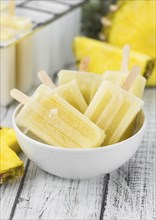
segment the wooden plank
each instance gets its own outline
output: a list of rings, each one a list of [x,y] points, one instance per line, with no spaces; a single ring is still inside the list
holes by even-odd
[[[0,187],[0,196],[1,212],[1,219],[6,220],[4,219],[9,219],[12,211],[13,206],[17,196],[18,192],[20,188],[21,182],[22,181],[19,180],[4,184]],[[2,113],[1,116],[1,126],[12,127],[11,119],[12,115],[13,112],[17,104],[18,103],[14,103],[7,107],[1,107],[1,109],[0,109]],[[24,162],[26,164],[27,159],[25,155],[21,153],[20,156],[21,158]]]
[[[23,178],[21,178],[15,181],[6,183],[0,186],[0,195],[1,213],[1,219],[5,220],[10,219],[10,218],[12,211],[13,208],[19,193]],[[26,156],[22,153],[21,152],[20,157],[24,162],[25,166],[27,162],[27,160]]]
[[[21,194],[20,194],[15,212],[12,219],[69,219],[99,219],[101,207],[102,199],[103,185],[104,177],[102,176],[94,179],[81,181],[76,181],[59,178],[49,174],[45,172],[38,168],[31,161],[26,177]]]
[[[137,152],[129,162],[117,170],[111,173],[109,182],[108,187],[108,192],[105,210],[103,214],[103,219],[113,219],[120,220],[124,219],[128,220],[145,219],[151,220],[156,218],[156,203],[155,205],[156,197],[155,186],[156,176],[156,147],[155,134],[156,118],[155,114],[156,110],[155,96],[156,90],[154,89],[147,89],[144,96],[145,104],[144,109],[147,119],[147,127],[145,135],[142,143]]]
[[[4,118],[7,113],[7,108],[5,107],[0,107],[0,122],[1,124]]]
[[[1,124],[2,128],[3,126],[8,127],[12,127],[12,116],[13,112],[16,107],[18,103],[17,102],[13,102],[12,104],[5,108],[6,107],[1,107],[2,115]]]

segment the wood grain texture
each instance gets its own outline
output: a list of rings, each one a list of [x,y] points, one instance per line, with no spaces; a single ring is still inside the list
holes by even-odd
[[[12,116],[13,112],[16,107],[18,103],[17,102],[13,102],[12,104],[7,107],[1,107],[1,114],[2,112],[1,117],[1,126],[4,127],[2,126],[8,127],[12,127]]]
[[[18,194],[19,189],[21,184],[21,178],[16,181],[10,182],[0,186],[0,196],[1,212],[0,216],[2,220],[9,219],[16,199]],[[0,113],[1,119],[1,126],[12,127],[12,121],[11,123],[12,114],[14,110],[17,105],[15,102],[13,103],[7,107],[1,107],[1,115]],[[21,152],[20,157],[24,162],[26,164],[27,159],[25,155],[22,153]]]
[[[0,186],[0,202],[1,212],[0,216],[2,220],[5,220],[10,219],[11,214],[15,203],[18,196],[18,193],[22,184],[22,178],[21,178],[17,180],[12,182],[9,182]],[[22,153],[21,152],[20,157],[23,161],[25,165],[27,161],[27,160],[26,156]]]
[[[49,174],[41,170],[31,163],[29,167],[22,191],[19,197],[16,209],[14,214],[13,219],[60,219],[64,220],[68,219],[99,219],[101,207],[102,195],[103,187],[103,183],[104,177],[99,177],[94,179],[81,181],[76,181],[59,178]]]
[[[110,174],[110,179],[108,185],[108,192],[106,205],[104,214],[103,215],[103,219],[132,220],[136,220],[140,219],[145,220],[149,220],[156,219],[155,207],[156,207],[155,200],[156,202],[156,184],[155,186],[156,180],[156,134],[155,136],[156,116],[155,114],[156,110],[156,101],[155,97],[156,89],[147,89],[144,96],[145,104],[144,109],[147,119],[147,127],[145,135],[142,143],[140,147],[136,153],[130,161],[126,164],[117,170]]]

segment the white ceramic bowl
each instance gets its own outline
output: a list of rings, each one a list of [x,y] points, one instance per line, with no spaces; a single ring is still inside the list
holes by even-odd
[[[145,129],[146,124],[145,119],[143,112],[139,115],[139,122],[137,128],[137,132],[130,138],[119,143],[104,147],[85,149],[80,149],[62,148],[48,145],[35,140],[24,134],[20,128],[17,125],[15,121],[16,114],[20,111],[21,105],[19,105],[14,112],[13,117],[13,126],[15,130],[19,144],[20,144],[21,148],[30,160],[34,161],[34,163],[42,169],[54,175],[66,178],[77,179],[86,179],[111,172],[121,166],[131,158],[138,148],[142,140]]]

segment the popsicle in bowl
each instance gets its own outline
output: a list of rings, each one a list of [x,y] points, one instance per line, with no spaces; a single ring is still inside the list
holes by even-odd
[[[129,71],[128,68],[130,53],[130,47],[129,45],[125,45],[123,48],[122,56],[121,69],[122,70],[116,71],[105,71],[103,75],[103,79],[107,80],[119,86],[123,86],[122,85],[128,75]],[[129,92],[141,98],[142,97],[146,82],[146,79],[140,74],[139,74],[136,79],[134,83],[130,89]]]
[[[94,73],[92,73],[81,71],[65,70],[61,70],[58,74],[58,84],[61,85],[62,85],[70,81],[75,80],[77,81],[79,87],[81,92],[87,103],[88,104],[90,103],[103,79],[102,76]]]
[[[38,76],[43,84],[49,87],[49,93],[53,92],[52,91],[56,92],[62,97],[69,103],[81,112],[84,113],[86,110],[88,106],[77,84],[76,80],[70,81],[67,83],[57,87],[55,85],[51,79],[45,71],[40,71],[38,74]]]
[[[103,144],[106,145],[110,145],[119,142],[122,137],[129,127],[133,122],[135,118],[141,109],[143,105],[143,101],[139,98],[135,96],[128,92],[138,76],[138,67],[134,67],[126,79],[122,87],[122,88],[106,80],[103,81],[86,111],[85,115],[95,123],[102,129],[106,132],[106,136],[105,140]]]
[[[29,98],[26,95],[15,89],[11,91],[11,96],[25,105],[21,109],[16,118],[17,125],[26,128],[47,143],[51,145],[56,146],[72,148],[92,148],[100,146],[104,140],[105,134],[103,130],[102,130],[90,120],[71,105],[65,100],[57,93],[53,92],[49,94],[49,88],[44,85],[40,85],[33,96]]]

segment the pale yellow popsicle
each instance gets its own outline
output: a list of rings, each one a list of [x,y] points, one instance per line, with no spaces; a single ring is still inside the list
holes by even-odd
[[[5,27],[0,27],[0,42],[5,42],[13,40],[15,40],[15,33],[12,29],[4,28]]]
[[[3,1],[0,1],[0,12],[3,13],[7,11],[8,7],[8,6],[7,2]]]
[[[73,80],[76,80],[80,89],[81,92],[85,99],[88,105],[90,103],[96,92],[103,79],[101,75],[99,75],[92,73],[77,71],[65,70],[61,70],[58,74],[58,84],[61,85]]]
[[[19,16],[13,16],[5,15],[1,15],[0,24],[0,26],[13,29],[17,31],[16,32],[20,33],[24,33],[30,31],[32,27],[32,24],[31,19],[25,17]]]
[[[42,84],[39,89],[36,91],[35,95],[30,98],[26,98],[26,102],[27,102],[16,117],[16,121],[18,125],[26,128],[33,133],[39,137],[48,144],[56,146],[72,148],[90,148],[99,147],[105,138],[105,134],[103,130],[102,130],[90,120],[71,105],[58,94],[54,92],[49,95],[49,88],[44,86],[44,90]],[[11,93],[14,98],[18,99],[19,95],[17,95],[15,89]]]
[[[128,74],[122,71],[106,71],[103,75],[103,79],[107,80],[119,86],[122,86],[123,83],[128,75]],[[134,83],[134,84],[129,91],[131,93],[141,98],[143,94],[146,83],[146,79],[141,75],[139,75]]]
[[[86,103],[84,97],[83,97],[79,88],[76,81],[74,80],[67,83],[65,84],[57,87],[53,89],[51,88],[45,88],[48,86],[43,85],[39,87],[38,88],[36,93],[36,98],[38,99],[42,98],[43,95],[45,90],[47,91],[48,95],[51,95],[51,93],[55,92],[59,94],[62,97],[69,103],[74,107],[80,111],[80,112],[84,113],[86,110],[88,105]]]
[[[130,125],[138,113],[141,109],[143,105],[143,101],[137,97],[133,95],[121,88],[108,81],[104,80],[100,86],[98,90],[90,104],[87,109],[85,113],[85,117],[86,116],[99,126],[100,128],[104,130],[106,134],[106,138],[104,142],[104,145],[108,145],[116,143],[119,141],[126,130]]]
[[[121,87],[123,83],[127,77],[129,73],[128,66],[130,53],[130,49],[129,45],[125,45],[123,48],[122,56],[121,69],[122,70],[116,71],[105,71],[103,75],[103,79],[107,80]],[[146,79],[140,74],[139,74],[134,83],[130,89],[129,92],[141,98],[142,97],[146,82]]]

